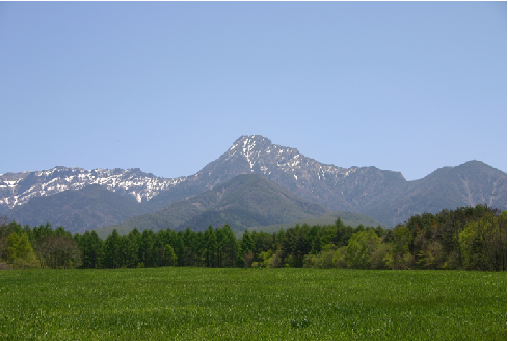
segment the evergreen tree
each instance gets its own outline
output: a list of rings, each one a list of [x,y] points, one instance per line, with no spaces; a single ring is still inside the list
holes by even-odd
[[[157,251],[155,248],[155,236],[153,230],[149,230],[145,229],[141,234],[140,247],[140,262],[146,267],[156,267],[156,259]]]
[[[130,231],[126,238],[125,257],[125,265],[130,268],[136,267],[139,262],[139,255],[143,253],[140,251],[141,241],[141,235],[136,227]]]
[[[120,239],[116,229],[113,229],[112,233],[106,238],[104,250],[104,257],[102,263],[105,268],[117,268],[119,265],[119,255],[118,253],[120,245]]]
[[[89,256],[89,260],[90,268],[101,268],[100,261],[103,256],[103,249],[104,247],[102,239],[101,240],[95,230],[92,230],[90,233],[89,246],[90,244]]]
[[[176,247],[174,247],[174,249],[177,255],[178,263],[179,266],[184,266],[185,264],[185,257],[186,251],[185,253],[184,235],[183,231],[179,231],[177,234],[176,241],[175,240]]]
[[[205,261],[206,267],[215,267],[215,262],[217,246],[217,241],[216,234],[211,224],[207,229],[204,234],[205,242],[206,240]]]
[[[234,233],[228,224],[219,229],[221,238],[220,245],[221,250],[220,255],[221,259],[220,263],[220,267],[233,267],[236,265],[237,253],[237,246],[236,237]]]

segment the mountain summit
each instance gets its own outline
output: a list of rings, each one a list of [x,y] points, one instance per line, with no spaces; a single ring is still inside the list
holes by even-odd
[[[100,184],[117,193],[134,197],[139,203],[143,203],[154,212],[172,203],[186,200],[209,190],[241,174],[257,174],[265,177],[303,199],[317,203],[332,210],[356,212],[373,217],[385,224],[393,226],[404,221],[411,215],[480,204],[487,204],[495,208],[506,209],[507,203],[506,186],[507,174],[478,161],[470,161],[455,167],[444,167],[419,180],[407,181],[401,173],[372,167],[357,167],[345,168],[324,164],[300,154],[297,149],[274,144],[268,139],[258,134],[238,138],[229,149],[218,158],[193,175],[171,179],[160,178],[140,170],[100,169],[88,171],[78,168],[57,167],[51,170],[39,172],[9,173],[0,176],[0,211],[28,202],[31,198],[48,196],[67,190],[80,190],[88,184]],[[10,218],[16,218],[7,211]]]
[[[293,193],[304,199],[316,202],[333,210],[351,211],[359,212],[358,207],[366,205],[372,200],[372,196],[378,196],[389,188],[402,184],[406,182],[401,173],[381,170],[374,167],[359,167],[344,168],[323,164],[313,159],[301,155],[297,149],[273,144],[267,138],[257,135],[241,137],[235,141],[231,148],[216,160],[210,163],[188,180],[187,186],[202,186],[201,190],[210,189],[217,184],[224,182],[239,174],[247,174],[251,173],[263,175],[272,181],[283,186]],[[163,193],[159,198],[163,197],[169,193]]]

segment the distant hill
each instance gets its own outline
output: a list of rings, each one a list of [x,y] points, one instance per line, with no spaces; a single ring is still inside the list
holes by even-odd
[[[320,225],[318,226],[330,225],[334,225],[339,216],[344,224],[345,225],[355,227],[362,225],[366,227],[375,227],[380,226],[385,229],[391,228],[391,227],[382,223],[375,219],[358,213],[339,211],[331,211],[319,217],[295,221],[287,224],[264,226],[257,226],[248,228],[249,231],[263,231],[269,233],[277,232],[280,229],[287,229],[296,226],[297,224],[301,226],[305,224],[311,226]],[[241,232],[238,236],[241,237]]]
[[[246,228],[253,226],[264,226],[278,224],[290,223],[297,220],[315,218],[326,214],[330,210],[320,205],[304,200],[293,194],[283,187],[272,182],[262,176],[254,174],[243,174],[216,186],[211,190],[184,201],[173,203],[160,210],[128,219],[119,226],[111,226],[100,230],[101,235],[106,230],[111,232],[114,227],[120,232],[125,232],[135,227],[139,229],[151,229],[155,231],[168,228],[179,230],[189,227],[196,231],[204,231],[210,224],[216,227],[229,224],[234,231],[242,231]]]
[[[65,227],[68,231],[75,233],[98,228],[103,227],[105,223],[113,224],[117,224],[130,217],[148,212],[150,208],[143,204],[136,202],[133,198],[109,191],[103,186],[97,184],[86,186],[81,191],[66,191],[47,197],[40,197],[34,198],[27,203],[21,206],[16,206],[12,209],[4,213],[9,219],[13,219],[25,225],[36,226],[49,222],[54,227],[61,226]]]

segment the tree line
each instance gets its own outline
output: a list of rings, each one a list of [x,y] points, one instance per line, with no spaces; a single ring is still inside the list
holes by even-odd
[[[475,207],[464,207],[453,210],[443,210],[436,214],[427,213],[412,216],[405,222],[390,230],[360,226],[355,228],[345,225],[339,217],[333,225],[316,226],[302,225],[272,233],[245,230],[238,240],[229,225],[215,228],[210,226],[204,231],[195,232],[188,228],[183,231],[159,230],[156,234],[151,230],[140,231],[135,228],[126,235],[119,235],[115,230],[103,241],[94,230],[74,235],[58,226],[54,231],[49,223],[38,227],[21,226],[15,222],[0,221],[0,268],[10,269],[35,268],[121,268],[173,266],[218,267],[304,267],[327,268],[382,269],[458,269],[492,271],[506,271],[506,242],[507,214],[482,204]]]

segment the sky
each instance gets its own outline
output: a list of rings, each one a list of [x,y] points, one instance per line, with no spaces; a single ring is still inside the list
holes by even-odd
[[[276,144],[296,148],[304,155],[320,162],[346,168],[369,166],[401,172],[407,180],[419,179],[444,166],[456,166],[471,160],[477,160],[507,172],[507,2],[0,2],[0,173],[43,170],[59,166],[85,168],[134,168],[168,178],[194,174],[228,150],[241,135],[263,135]]]

